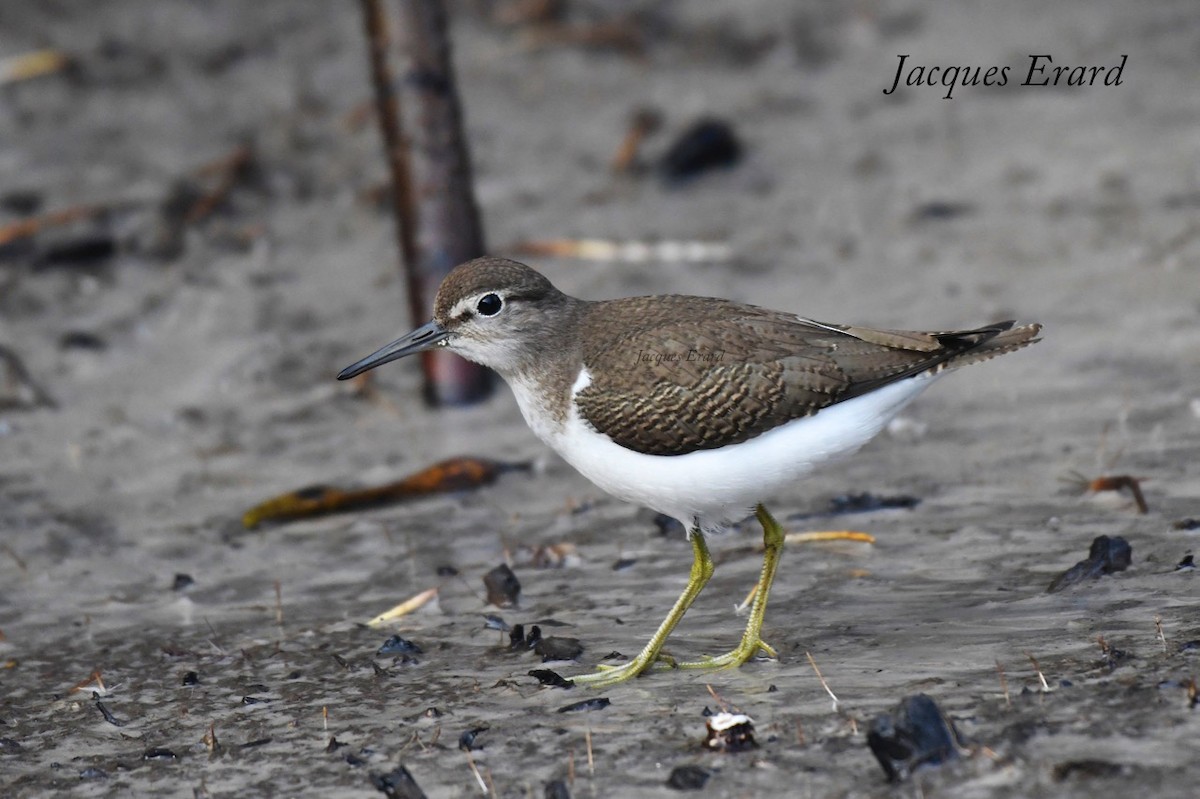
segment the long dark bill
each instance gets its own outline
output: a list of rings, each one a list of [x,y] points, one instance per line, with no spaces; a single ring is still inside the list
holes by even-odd
[[[449,334],[437,321],[431,321],[342,370],[336,377],[340,380],[349,379],[383,364],[436,347],[448,338]]]

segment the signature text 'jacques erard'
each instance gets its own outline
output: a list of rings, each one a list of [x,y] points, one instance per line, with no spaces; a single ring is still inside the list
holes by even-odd
[[[1123,72],[1128,56],[1122,54],[1118,63],[1106,66],[1070,66],[1056,65],[1050,54],[1030,54],[1026,70],[1015,72],[1011,66],[965,66],[909,65],[909,54],[901,54],[896,72],[890,87],[883,90],[884,95],[892,95],[899,86],[940,86],[946,88],[943,99],[951,99],[955,88],[982,86],[988,87],[1008,85],[1011,76],[1022,75],[1024,79],[1017,85],[1047,87],[1051,86],[1076,87],[1101,85],[1118,86],[1122,84]]]

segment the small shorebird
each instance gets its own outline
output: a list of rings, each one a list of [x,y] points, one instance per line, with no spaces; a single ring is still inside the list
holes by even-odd
[[[525,420],[536,435],[591,481],[611,494],[676,518],[688,529],[695,559],[684,591],[642,651],[627,663],[573,679],[576,684],[609,685],[637,676],[654,665],[667,638],[714,571],[705,536],[754,511],[764,533],[765,554],[761,578],[741,643],[727,654],[672,665],[679,668],[716,668],[740,665],[758,653],[776,654],[760,637],[768,596],[783,544],[783,530],[760,503],[825,462],[860,448],[909,402],[946,371],[1017,350],[1037,340],[1040,325],[1002,322],[970,330],[942,332],[895,331],[826,323],[717,298],[665,295],[587,302],[559,292],[543,275],[520,263],[489,257],[459,265],[445,278],[436,296],[433,320],[343,370],[337,377],[347,379],[392,360],[440,346],[497,371],[511,386]]]

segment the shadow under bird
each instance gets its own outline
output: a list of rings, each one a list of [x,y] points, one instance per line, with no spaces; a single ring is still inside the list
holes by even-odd
[[[858,449],[942,373],[1022,348],[1036,340],[1041,325],[1002,322],[970,330],[935,332],[884,330],[828,323],[717,298],[670,295],[587,301],[568,296],[527,265],[488,256],[459,265],[443,280],[435,299],[433,320],[343,370],[337,377],[347,379],[390,361],[440,346],[498,372],[512,388],[526,422],[538,437],[596,485],[615,496],[674,517],[687,528],[695,559],[684,591],[642,651],[626,663],[572,679],[577,684],[607,686],[639,675],[658,662],[665,642],[714,571],[705,536],[755,511],[764,533],[765,555],[759,587],[741,643],[725,655],[669,664],[677,669],[739,666],[759,653],[776,654],[760,637],[768,596],[783,544],[783,530],[760,503],[828,461]]]

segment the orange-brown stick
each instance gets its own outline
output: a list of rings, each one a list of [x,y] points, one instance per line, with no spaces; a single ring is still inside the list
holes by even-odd
[[[345,489],[323,485],[312,486],[275,497],[248,510],[243,516],[243,527],[253,529],[263,522],[293,520],[373,507],[399,502],[407,499],[441,493],[469,490],[493,483],[503,472],[527,468],[529,464],[514,464],[473,457],[456,457],[441,462],[394,482],[361,489]]]

